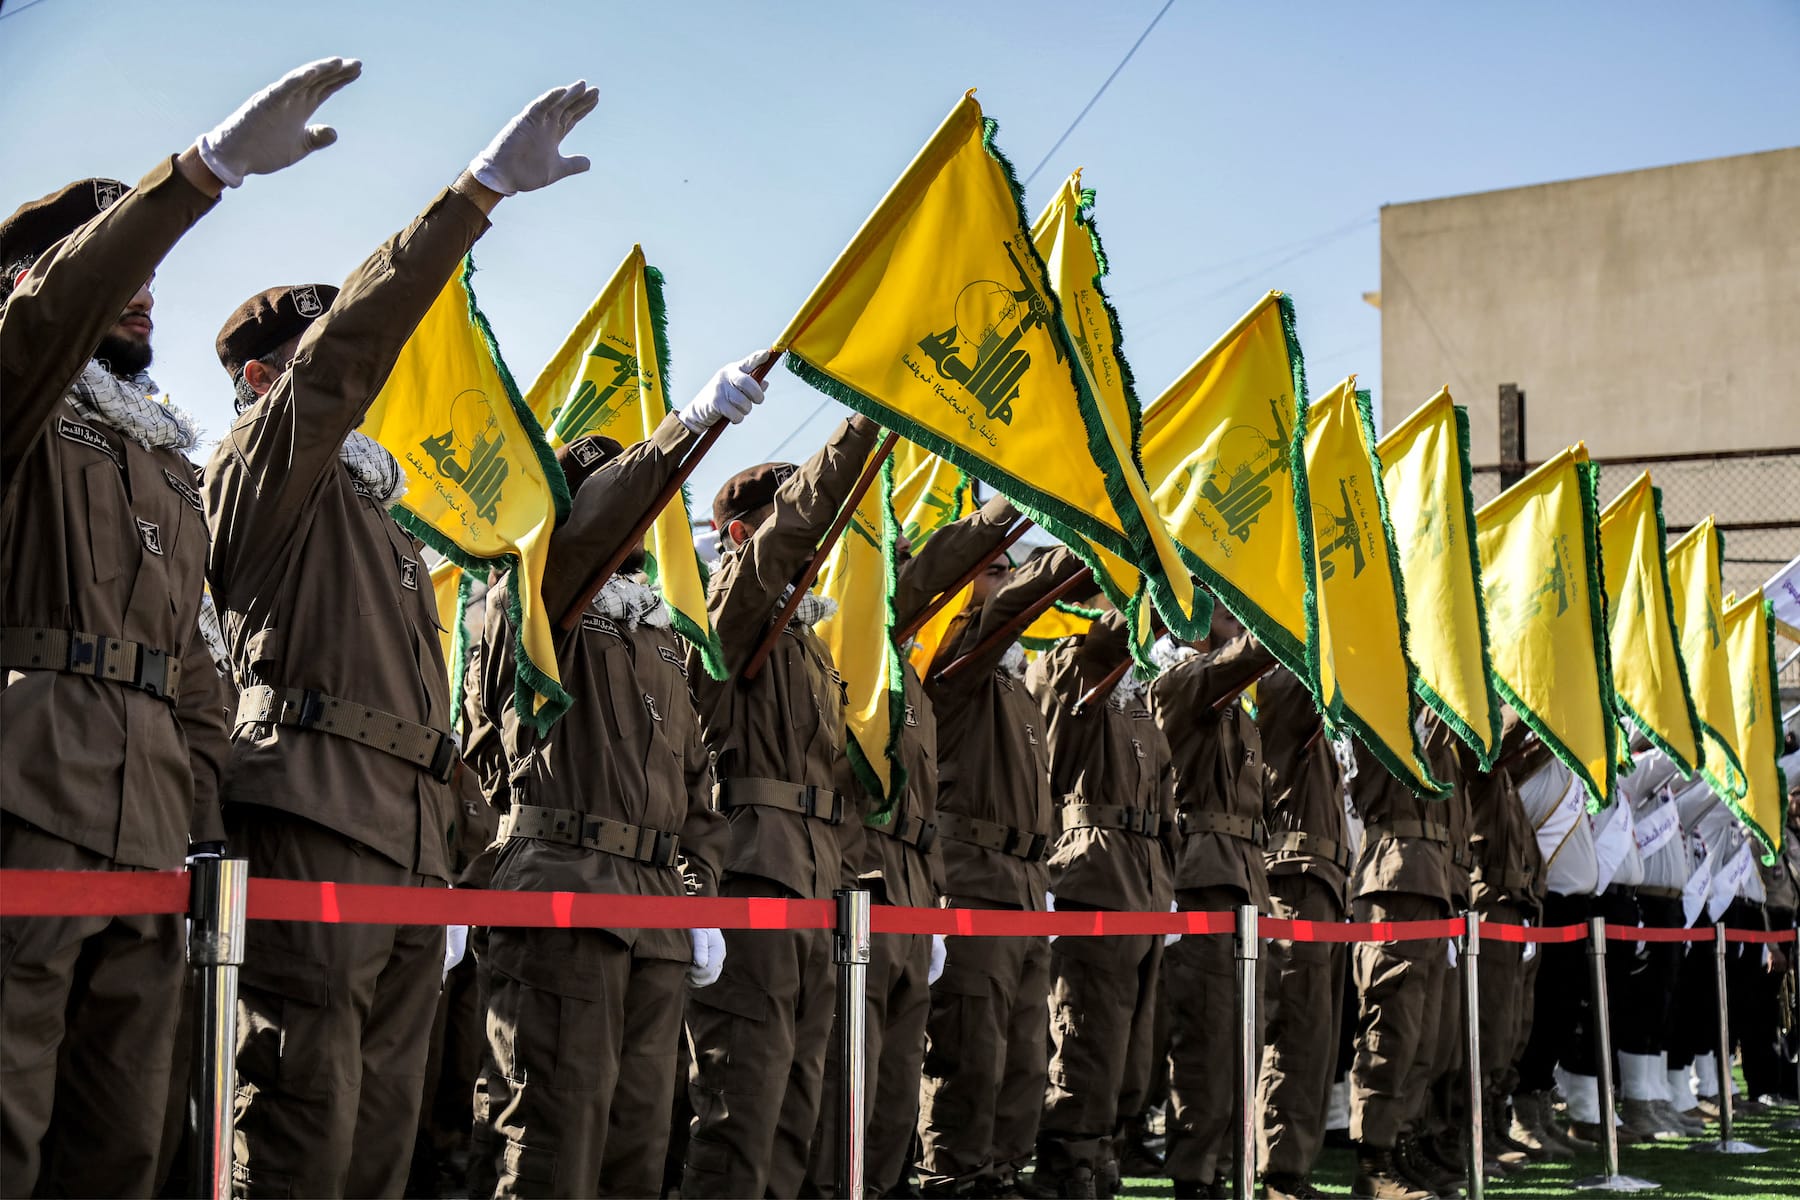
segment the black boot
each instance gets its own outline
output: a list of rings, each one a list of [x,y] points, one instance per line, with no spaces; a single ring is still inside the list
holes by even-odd
[[[1399,1173],[1389,1148],[1371,1146],[1363,1143],[1355,1143],[1356,1171],[1351,1193],[1360,1200],[1435,1200],[1435,1194],[1429,1190],[1420,1188]]]

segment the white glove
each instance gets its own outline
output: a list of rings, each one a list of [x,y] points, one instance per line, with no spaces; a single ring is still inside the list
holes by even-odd
[[[1165,934],[1165,947],[1171,946],[1181,939],[1182,935],[1180,932]],[[1172,913],[1179,912],[1178,903],[1172,901],[1169,910]]]
[[[593,111],[598,102],[598,90],[579,80],[573,84],[547,91],[511,120],[469,164],[469,173],[480,183],[503,196],[540,189],[571,175],[588,171],[592,165],[586,156],[564,157],[560,151],[560,143],[576,123]]]
[[[1523,947],[1521,958],[1522,963],[1532,961],[1537,955],[1537,942],[1526,942]],[[1526,928],[1530,927],[1530,919],[1523,919],[1520,924]]]
[[[446,926],[446,936],[443,971],[443,979],[447,981],[447,976],[460,962],[466,954],[469,931],[469,927],[465,925]]]
[[[1446,940],[1448,966],[1453,969],[1457,966],[1458,957],[1455,938],[1450,938]]]
[[[690,985],[697,988],[714,984],[721,974],[726,954],[726,945],[720,930],[715,928],[689,930],[692,947],[692,964],[688,970],[687,975]]]
[[[336,142],[338,133],[330,126],[306,124],[326,99],[359,76],[363,66],[357,59],[327,58],[296,68],[248,99],[219,125],[199,138],[194,146],[202,162],[225,186],[237,188],[249,174],[270,174],[292,165],[315,150]]]
[[[734,364],[719,368],[687,405],[678,412],[678,418],[692,433],[700,434],[723,419],[737,425],[764,399],[763,385],[749,373],[769,361],[771,351],[761,350]]]
[[[933,934],[932,939],[928,977],[928,985],[935,985],[943,973],[946,960],[946,936],[941,934]]]
[[[1054,893],[1046,891],[1045,896],[1045,910],[1048,912],[1056,912]],[[1047,943],[1054,943],[1059,935],[1049,935],[1047,939]]]

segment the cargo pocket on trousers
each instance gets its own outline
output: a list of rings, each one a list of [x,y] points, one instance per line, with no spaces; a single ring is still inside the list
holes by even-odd
[[[767,1019],[770,1003],[766,992],[750,983],[727,976],[710,985],[689,991],[690,1022],[694,1029],[694,1083],[702,1091],[720,1094],[731,1090],[733,1062],[743,1056],[739,1047],[761,1035],[760,1027]]]
[[[937,1078],[947,1078],[954,1074],[965,1053],[974,1053],[975,1047],[964,1048],[965,1033],[972,1025],[973,1007],[981,1002],[974,997],[934,992],[928,1023],[926,1049],[922,1064],[922,1074]]]
[[[550,1194],[555,1181],[557,1154],[551,1150],[531,1147],[519,1142],[509,1140],[503,1154],[501,1171],[496,1194],[516,1195],[520,1194],[541,1195]],[[519,1182],[536,1183],[544,1186],[524,1188],[504,1186]]]
[[[238,1073],[243,1081],[265,1086],[275,1084],[282,1090],[309,1090],[332,1064],[325,1053],[330,992],[324,965],[301,957],[266,948],[240,968],[240,1026],[238,1034]]]

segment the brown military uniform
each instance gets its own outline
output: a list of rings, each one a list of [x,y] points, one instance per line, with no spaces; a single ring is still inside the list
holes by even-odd
[[[1261,734],[1268,791],[1266,864],[1273,917],[1328,922],[1344,919],[1350,850],[1337,761],[1309,691],[1296,676],[1279,669],[1260,682],[1256,690],[1257,726]],[[1268,1176],[1308,1176],[1320,1152],[1337,1059],[1337,1040],[1342,1018],[1346,946],[1278,939],[1268,942],[1268,986],[1264,996],[1265,1041],[1259,1086],[1259,1158]]]
[[[1047,1071],[1048,944],[1044,938],[949,938],[943,974],[933,987],[920,1099],[921,1179],[924,1189],[940,1193],[1006,1185],[1034,1150]],[[939,823],[949,905],[1042,912],[1049,876],[1044,860],[1057,829],[1042,716],[1023,682],[1002,667],[1007,648],[996,646],[948,681],[927,677],[939,728]],[[966,609],[953,621],[931,669],[939,672],[1081,569],[1078,559],[1058,548],[1023,566],[978,609]],[[992,557],[1016,514],[1002,498],[932,536],[929,549],[943,541],[963,569]]]
[[[7,869],[160,870],[181,868],[191,824],[216,836],[216,788],[224,750],[223,691],[196,626],[208,544],[192,465],[175,449],[148,449],[106,425],[79,417],[64,395],[101,340],[168,250],[213,203],[164,162],[118,201],[42,255],[13,294],[0,320],[0,475],[7,489],[0,510],[0,621],[5,643],[0,676],[0,865]],[[171,916],[6,919],[0,930],[0,1187],[7,1194],[148,1194],[154,1187],[182,978],[182,921]],[[132,682],[156,683],[158,656],[168,665],[166,699]],[[32,661],[50,640],[46,664]]]
[[[1142,690],[1113,689],[1083,707],[1080,700],[1129,654],[1124,618],[1110,611],[1081,636],[1066,639],[1034,662],[1026,677],[1046,716],[1053,792],[1060,798],[1060,833],[1050,860],[1051,886],[1059,910],[1168,911],[1173,901],[1174,788],[1167,741],[1157,726]],[[1109,1193],[1118,1180],[1111,1144],[1123,1114],[1133,1117],[1148,1087],[1163,942],[1159,935],[1058,938],[1051,947],[1051,1054],[1043,1119],[1038,1140],[1038,1171],[1052,1181],[1078,1182],[1085,1171]]]
[[[773,515],[711,575],[708,608],[733,676],[724,682],[712,680],[692,653],[689,673],[731,831],[720,890],[723,895],[824,898],[841,885],[851,801],[834,790],[845,742],[843,688],[823,641],[797,620],[786,626],[758,677],[746,684],[737,676],[762,639],[788,588],[854,486],[878,432],[874,423],[854,416],[776,491]],[[716,983],[691,993],[687,1024],[693,1057],[689,1090],[696,1116],[681,1190],[687,1196],[795,1195],[804,1178],[820,1100],[821,1076],[836,999],[829,933],[825,931],[727,931],[725,969]]]
[[[1481,772],[1477,756],[1468,747],[1458,747],[1473,823],[1473,908],[1484,920],[1513,925],[1537,920],[1539,912],[1536,890],[1542,881],[1542,855],[1509,768],[1498,764],[1492,772]],[[1515,1064],[1524,1047],[1532,1005],[1521,944],[1482,939],[1479,983],[1482,1086],[1494,1113],[1517,1081]],[[1495,755],[1503,760],[1529,732],[1515,717]]]
[[[1176,870],[1176,902],[1182,911],[1230,911],[1247,902],[1267,912],[1269,895],[1263,856],[1265,787],[1261,734],[1240,693],[1273,664],[1273,657],[1249,635],[1242,635],[1215,649],[1189,657],[1164,671],[1151,688],[1153,711],[1172,748],[1178,825],[1184,836]],[[1171,1002],[1170,1101],[1166,1170],[1172,1179],[1205,1183],[1213,1178],[1215,1161],[1226,1149],[1235,1104],[1232,1069],[1237,1041],[1235,966],[1232,937],[1221,935],[1182,936],[1166,953],[1165,982]]]
[[[487,223],[473,201],[449,189],[351,275],[333,304],[302,336],[293,363],[268,393],[240,414],[207,468],[205,497],[214,543],[210,577],[244,698],[258,685],[339,698],[447,737],[453,716],[433,597],[418,545],[374,498],[359,491],[337,455],[346,436],[358,426],[406,340]],[[399,1194],[413,1141],[445,944],[442,927],[273,923],[259,925],[240,975],[237,1184],[251,1194]],[[436,888],[448,882],[457,806],[447,769],[438,773],[326,730],[309,700],[286,706],[296,725],[242,719],[235,729],[224,798],[231,839],[257,876]]]
[[[921,935],[885,935],[874,938],[867,978],[867,1043],[865,1175],[871,1192],[884,1195],[902,1182],[917,1125],[920,1075],[930,1003],[929,976],[932,938]],[[905,711],[900,744],[905,783],[885,821],[870,817],[853,852],[860,886],[872,891],[872,903],[916,907],[933,907],[944,892],[944,867],[937,833],[938,737],[936,713],[918,673],[903,656]],[[896,626],[905,626],[968,566],[967,536],[940,530],[900,567],[895,602]],[[836,1087],[840,1066],[835,1030],[828,1054],[823,1098],[812,1150],[811,1183],[816,1194],[831,1195],[835,1186],[837,1141]],[[846,759],[839,776],[845,789],[861,793]]]
[[[1351,1070],[1352,1138],[1371,1147],[1390,1148],[1421,1114],[1434,1076],[1448,969],[1446,946],[1439,939],[1359,944],[1353,950],[1353,973],[1359,1000],[1358,1032]],[[1416,793],[1358,742],[1352,797],[1365,823],[1364,842],[1352,879],[1353,919],[1360,922],[1439,920],[1451,914],[1451,827],[1446,802]],[[1446,754],[1454,761],[1453,734],[1441,721],[1432,719],[1424,743],[1428,762],[1441,780],[1455,778],[1443,768]]]
[[[639,621],[590,605],[573,634],[559,636],[558,675],[574,701],[567,715],[544,735],[520,720],[512,702],[516,681],[515,635],[498,592],[488,605],[482,649],[484,707],[499,715],[508,765],[508,807],[492,883],[495,889],[676,896],[688,893],[684,870],[698,894],[714,894],[725,827],[713,805],[711,768],[687,686],[686,643],[663,622]],[[494,928],[487,941],[488,1116],[498,1195],[654,1196],[660,1189],[691,943],[686,930]],[[577,600],[588,575],[609,556],[631,518],[666,482],[695,437],[671,415],[650,439],[627,450],[579,486],[570,514],[551,542],[543,589],[546,611],[559,615]]]

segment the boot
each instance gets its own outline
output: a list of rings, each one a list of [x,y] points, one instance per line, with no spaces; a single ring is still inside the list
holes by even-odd
[[[1598,1144],[1573,1134],[1569,1127],[1558,1122],[1555,1115],[1553,1093],[1549,1092],[1535,1093],[1540,1119],[1536,1129],[1540,1136],[1554,1141],[1566,1150],[1571,1158],[1574,1154],[1596,1151]]]
[[[1508,1138],[1521,1147],[1537,1161],[1567,1160],[1573,1157],[1572,1151],[1546,1134],[1543,1129],[1538,1094],[1522,1092],[1514,1095],[1512,1103],[1512,1123],[1508,1131]]]
[[[1435,1200],[1435,1192],[1417,1187],[1398,1172],[1391,1150],[1357,1142],[1355,1146],[1356,1170],[1351,1193],[1362,1200]]]
[[[1694,1111],[1683,1111],[1676,1108],[1672,1101],[1655,1101],[1669,1126],[1679,1130],[1683,1136],[1696,1137],[1705,1135],[1708,1130],[1707,1123]]]
[[[1466,1157],[1459,1139],[1445,1141],[1435,1134],[1419,1137],[1414,1140],[1415,1149],[1428,1168],[1435,1169],[1443,1183],[1435,1190],[1456,1192],[1466,1189],[1468,1176]],[[1488,1167],[1485,1173],[1487,1178],[1495,1178],[1498,1172],[1498,1167]]]
[[[1400,1177],[1418,1189],[1437,1196],[1456,1197],[1462,1194],[1461,1179],[1451,1177],[1429,1161],[1411,1136],[1403,1134],[1398,1140],[1392,1154],[1393,1165]]]
[[[1266,1175],[1264,1179],[1264,1194],[1267,1200],[1316,1200],[1327,1195],[1313,1186],[1307,1178],[1296,1174],[1276,1172]]]
[[[1095,1190],[1098,1200],[1113,1200],[1119,1193],[1122,1183],[1121,1165],[1112,1139],[1101,1139],[1098,1160],[1095,1172]]]
[[[1484,1163],[1492,1164],[1508,1175],[1518,1173],[1531,1158],[1525,1151],[1506,1145],[1497,1125],[1484,1124],[1483,1151]]]
[[[1178,1200],[1213,1200],[1231,1195],[1228,1190],[1223,1190],[1215,1183],[1189,1179],[1172,1179],[1174,1197]]]
[[[1659,1106],[1660,1102],[1627,1098],[1622,1100],[1620,1106],[1621,1115],[1626,1125],[1644,1133],[1649,1140],[1672,1140],[1686,1135],[1686,1130],[1669,1121]]]

